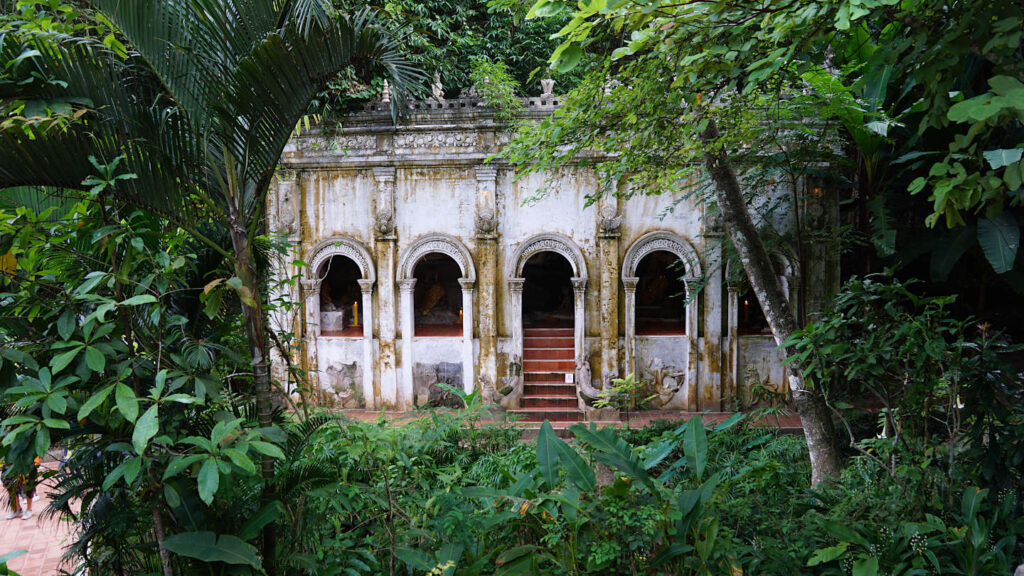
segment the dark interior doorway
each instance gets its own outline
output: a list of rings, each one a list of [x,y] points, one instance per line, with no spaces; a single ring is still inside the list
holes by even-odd
[[[685,271],[679,259],[675,254],[665,251],[655,251],[645,256],[638,264],[636,274],[639,279],[636,291],[636,335],[680,335],[686,333],[686,286],[682,279]]]
[[[522,276],[525,280],[522,299],[523,325],[529,327],[572,327],[574,323],[574,297],[571,279],[573,275],[573,268],[566,258],[554,252],[545,251],[536,254],[529,258],[523,268]]]
[[[462,293],[458,280],[463,276],[460,267],[450,256],[439,253],[430,253],[423,256],[415,266],[413,275],[417,280],[414,293],[414,336],[437,337],[462,336]]]
[[[361,292],[358,281],[361,277],[361,272],[357,264],[348,257],[338,255],[330,258],[324,265],[318,276],[322,278],[320,290],[320,318],[321,336],[335,336],[358,337],[363,335],[361,300]]]

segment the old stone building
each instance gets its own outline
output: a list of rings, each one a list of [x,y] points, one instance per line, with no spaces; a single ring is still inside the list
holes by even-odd
[[[623,199],[589,168],[578,166],[516,179],[511,168],[498,160],[488,161],[509,137],[480,99],[441,99],[414,103],[411,115],[396,127],[384,101],[346,119],[342,130],[303,132],[286,150],[267,211],[272,230],[286,236],[305,265],[285,264],[279,274],[301,277],[290,297],[302,302],[301,314],[276,318],[279,327],[303,335],[296,361],[342,407],[408,409],[443,396],[442,382],[470,391],[479,386],[485,398],[535,419],[583,419],[587,400],[612,378],[632,373],[646,381],[653,396],[651,407],[667,410],[721,410],[750,399],[750,389],[758,381],[785,390],[785,378],[756,302],[738,282],[730,284],[720,256],[721,235],[696,201],[682,201],[678,190]],[[817,250],[803,271],[792,254],[777,253],[778,270],[796,308],[815,305],[837,284],[836,258]],[[807,226],[822,227],[835,214],[821,194],[818,201],[800,208]],[[549,93],[528,100],[525,115],[538,119],[558,106],[558,98]],[[586,196],[599,198],[588,207]]]

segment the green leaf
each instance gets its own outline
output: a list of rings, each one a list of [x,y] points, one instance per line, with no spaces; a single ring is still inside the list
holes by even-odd
[[[62,429],[66,430],[70,429],[70,425],[67,421],[53,418],[43,418],[43,424],[49,428]]]
[[[135,306],[153,303],[157,302],[157,298],[155,296],[148,294],[142,294],[144,295],[139,295],[129,298],[118,303],[119,306]]]
[[[55,355],[50,362],[50,366],[53,374],[57,374],[73,361],[80,351],[82,350],[83,346],[77,346],[71,350]]]
[[[58,333],[63,340],[68,340],[74,332],[74,330],[77,325],[77,315],[75,309],[69,308],[62,313],[57,322],[57,327]]]
[[[245,452],[237,448],[225,448],[223,452],[235,465],[252,475],[256,475],[256,470],[255,465]]]
[[[165,500],[171,509],[178,508],[181,504],[181,498],[176,487],[170,483],[165,483],[163,486]]]
[[[104,370],[106,359],[102,352],[96,348],[90,346],[85,348],[85,359],[88,367],[95,372],[100,373]]]
[[[561,73],[565,73],[570,71],[577,66],[582,56],[582,50],[579,46],[574,44],[567,47],[563,50],[554,63],[556,70]]]
[[[873,557],[868,558],[863,558],[854,562],[852,570],[852,576],[877,576],[878,572],[878,559]]]
[[[995,219],[980,219],[978,223],[978,240],[981,245],[986,257],[994,270],[1000,274],[1010,271],[1013,267],[1020,242],[1020,230],[1016,220],[1009,212],[1005,212]]]
[[[265,455],[279,459],[284,459],[284,454],[278,446],[267,442],[259,441],[251,441],[250,444],[251,448]]]
[[[170,536],[164,539],[163,544],[166,549],[178,555],[194,558],[203,562],[221,562],[229,564],[250,566],[258,570],[262,570],[261,561],[256,548],[235,536],[225,534],[219,535],[212,532],[186,532]]]
[[[847,549],[850,543],[842,542],[839,545],[827,548],[819,549],[815,550],[812,556],[808,561],[806,566],[815,566],[820,564],[829,562],[841,556]]]
[[[596,479],[594,471],[573,448],[561,439],[556,437],[556,441],[553,446],[554,451],[562,465],[565,467],[568,477],[577,487],[584,491],[593,491],[596,487]]]
[[[81,407],[77,415],[77,420],[82,420],[87,417],[93,411],[104,402],[114,388],[114,385],[110,385],[91,395]]]
[[[433,559],[421,551],[410,548],[402,547],[397,547],[395,550],[395,555],[406,564],[418,570],[429,571],[434,568],[434,564]]]
[[[285,511],[284,505],[279,501],[274,500],[265,505],[244,523],[238,532],[238,536],[244,540],[250,540],[257,537],[264,526],[275,521],[283,515]]]
[[[694,416],[689,420],[683,441],[684,450],[688,466],[694,473],[699,481],[703,477],[703,473],[706,466],[708,453],[708,443],[706,433],[700,416]]]
[[[199,495],[203,502],[210,506],[214,496],[219,487],[219,473],[216,459],[211,457],[204,461],[197,478],[198,489]]]
[[[1024,148],[1013,148],[1009,149],[1004,149],[992,150],[983,152],[984,157],[988,162],[992,169],[999,169],[1016,163],[1020,161],[1024,152]]]
[[[162,480],[166,480],[178,474],[196,462],[208,456],[201,454],[193,454],[186,456],[178,456],[171,460],[163,475]]]
[[[132,440],[133,445],[137,453],[140,455],[144,453],[150,439],[158,432],[159,428],[158,405],[154,404],[141,416],[135,424]]]
[[[590,428],[582,424],[570,426],[570,429],[577,439],[584,443],[591,449],[589,453],[592,458],[616,469],[628,477],[634,482],[643,484],[647,489],[653,493],[657,492],[657,486],[647,473],[635,452],[612,428],[598,429],[593,423]]]
[[[118,409],[124,418],[130,422],[134,423],[138,415],[139,408],[137,399],[132,389],[122,382],[116,383],[115,399]]]
[[[558,478],[558,472],[557,461],[554,452],[554,443],[558,440],[555,436],[551,425],[549,421],[545,420],[542,425],[538,434],[536,455],[537,454],[538,467],[547,484],[552,487],[556,486]]]

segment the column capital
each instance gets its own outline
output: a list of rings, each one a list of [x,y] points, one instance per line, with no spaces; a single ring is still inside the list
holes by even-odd
[[[358,279],[357,282],[359,284],[361,292],[365,294],[371,293],[375,282],[374,280],[366,279]]]
[[[638,284],[639,278],[637,277],[625,277],[621,279],[626,293],[631,293],[635,292]]]
[[[379,183],[385,183],[395,181],[396,169],[394,166],[379,166],[372,169],[375,180]]]
[[[508,282],[509,288],[511,292],[522,294],[525,278],[509,277]]]
[[[496,166],[482,165],[475,166],[475,172],[476,178],[479,183],[492,183],[496,180],[498,170]]]
[[[413,291],[415,287],[417,280],[414,278],[410,279],[404,279],[397,282],[402,293],[409,293]]]
[[[587,282],[587,279],[582,277],[572,277],[571,279],[574,291],[580,296],[585,290]]]
[[[300,285],[303,291],[309,294],[317,291],[319,287],[319,282],[315,280],[307,279],[300,279]]]
[[[466,278],[459,278],[458,281],[463,291],[471,291],[474,287],[476,281]]]

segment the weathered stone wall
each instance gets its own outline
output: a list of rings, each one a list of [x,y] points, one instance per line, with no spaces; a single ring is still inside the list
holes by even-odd
[[[577,362],[585,359],[598,383],[631,371],[661,386],[659,405],[674,409],[719,409],[723,398],[745,389],[746,366],[766,366],[761,377],[785,384],[773,350],[729,330],[736,316],[725,311],[730,292],[723,282],[715,235],[702,217],[703,207],[672,190],[622,200],[601,189],[602,177],[586,167],[569,166],[553,174],[534,174],[516,179],[511,168],[499,161],[486,161],[508,137],[485,107],[473,100],[419,103],[403,124],[392,126],[389,113],[380,106],[349,118],[342,130],[309,131],[291,141],[282,159],[283,173],[268,204],[271,228],[288,234],[306,263],[323,262],[328,251],[361,261],[364,323],[363,337],[321,336],[319,326],[320,280],[317,269],[301,271],[305,279],[292,296],[305,307],[293,322],[307,344],[298,360],[322,387],[369,408],[410,408],[432,375],[460,367],[459,384],[470,391],[481,382],[501,388],[522,352],[521,299],[523,262],[539,249],[562,253],[573,267]],[[687,290],[702,286],[704,291],[687,306],[686,335],[635,336],[636,265],[651,250],[671,251],[686,260]],[[412,337],[414,281],[411,274],[417,259],[434,250],[449,255],[460,265],[464,336]],[[551,97],[528,106],[526,116],[539,118],[555,107]],[[820,221],[831,217],[824,201],[815,213]],[[819,265],[819,274],[831,274],[831,264]],[[601,197],[588,207],[587,196]]]

